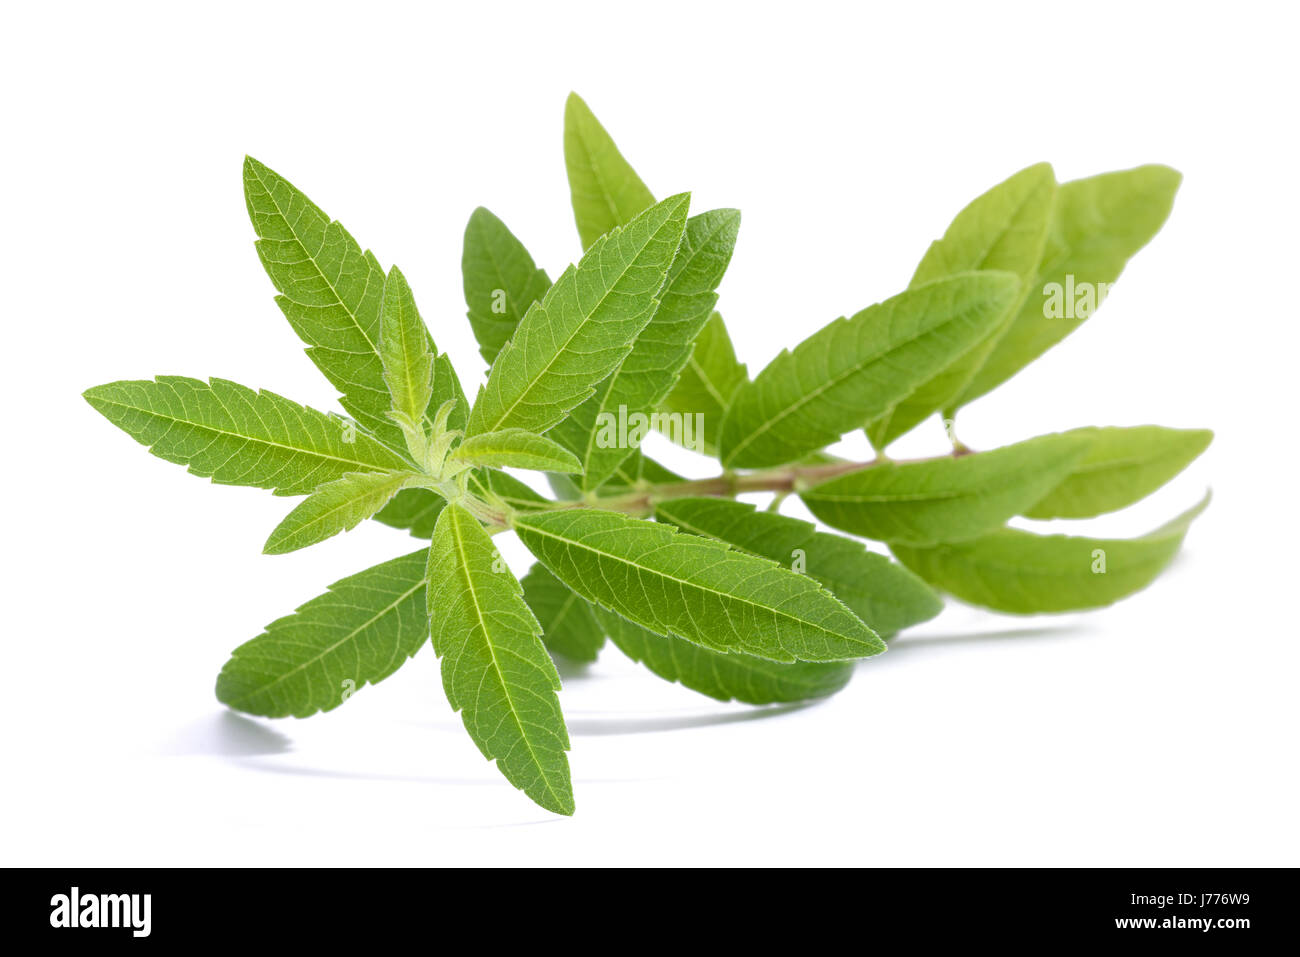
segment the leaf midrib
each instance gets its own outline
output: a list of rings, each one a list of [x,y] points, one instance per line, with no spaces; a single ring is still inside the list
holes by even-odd
[[[691,589],[716,595],[724,599],[762,610],[805,627],[809,627],[843,641],[850,641],[870,648],[870,643],[834,631],[820,624],[790,614],[774,606],[764,605],[747,598],[706,586],[696,581],[681,578],[638,564],[634,561],[602,550],[590,545],[546,531],[528,523],[523,519],[516,523],[522,525],[530,531],[587,551],[595,555],[608,558],[637,570],[687,587]],[[749,554],[750,558],[760,561],[770,562],[760,556]],[[733,550],[728,546],[723,552]]]

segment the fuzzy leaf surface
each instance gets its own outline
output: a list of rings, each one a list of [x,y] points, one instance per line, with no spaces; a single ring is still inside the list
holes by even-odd
[[[659,634],[673,634],[718,651],[742,651],[775,661],[824,661],[866,657],[885,650],[880,638],[819,583],[767,560],[735,550],[720,542],[677,532],[669,526],[601,510],[580,508],[527,514],[516,518],[514,528],[522,542],[559,580],[585,598]]]
[[[350,473],[337,480],[323,484],[304,500],[274,529],[264,547],[264,554],[282,554],[321,542],[341,532],[350,530],[382,509],[412,476],[408,472],[372,472],[368,473]]]
[[[493,468],[508,467],[566,473],[581,473],[582,466],[577,457],[553,439],[518,428],[511,428],[469,436],[449,455],[449,461]]]
[[[429,630],[425,593],[426,549],[375,566],[330,585],[328,591],[267,626],[263,634],[236,648],[218,676],[215,695],[221,702],[239,711],[269,717],[303,717],[335,708],[366,683],[373,684],[394,672],[427,641]]]
[[[1085,435],[1061,433],[1042,436],[992,451],[912,463],[886,463],[847,473],[799,493],[801,498],[816,518],[836,528],[873,539],[921,546],[975,538],[1001,526],[1011,517],[1024,512],[1066,478],[1086,453],[1090,443]]]
[[[384,377],[391,398],[393,410],[401,414],[410,422],[418,425],[428,409],[433,396],[434,357],[427,328],[420,316],[408,283],[395,265],[390,270],[385,285],[381,312],[379,348]]]
[[[176,376],[160,376],[155,380],[126,380],[90,388],[83,395],[94,408],[162,459],[187,466],[190,472],[221,484],[244,485],[270,489],[281,495],[303,495],[350,472],[399,470],[410,466],[405,459],[350,423],[265,391],[256,391],[224,379],[201,380]]]
[[[523,600],[521,586],[501,560],[489,535],[470,513],[458,504],[450,504],[440,513],[428,554],[428,602],[434,651],[441,660],[444,689],[452,708],[460,712],[472,739],[509,781],[541,806],[560,814],[573,814],[574,806],[567,755],[569,740],[556,692],[561,688],[558,674],[540,639],[540,625]]]
[[[1074,611],[1109,605],[1148,586],[1169,563],[1178,551],[1191,523],[1209,503],[1208,495],[1200,504],[1153,532],[1135,539],[1102,539],[1061,535],[1041,535],[1019,529],[1005,528],[970,541],[927,548],[890,545],[896,557],[928,582],[966,602],[1009,613],[1030,614]]]
[[[734,398],[722,427],[721,452],[724,466],[759,467],[788,463],[838,440],[845,433],[882,414],[989,334],[1019,292],[1019,281],[1009,273],[977,271],[916,287],[826,326],[791,350],[782,351],[751,383],[742,387]]]

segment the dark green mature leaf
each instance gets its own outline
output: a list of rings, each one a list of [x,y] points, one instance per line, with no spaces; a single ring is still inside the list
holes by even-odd
[[[374,684],[393,673],[427,641],[429,630],[425,593],[426,549],[375,566],[330,585],[328,591],[267,626],[263,634],[238,647],[217,678],[216,695],[221,702],[240,711],[268,717],[303,717],[335,708],[366,683]]]
[[[1007,308],[1004,323],[1013,318],[1030,291],[1044,248],[1057,188],[1052,166],[1042,162],[1017,173],[974,200],[959,213],[941,239],[932,243],[912,278],[911,287],[970,270],[1002,270],[1015,274],[1022,281],[1021,296]],[[969,382],[995,345],[999,326],[978,344],[867,427],[868,435],[874,447],[883,448],[935,412],[945,408]]]
[[[936,616],[942,608],[942,601],[924,582],[903,567],[849,539],[818,531],[813,524],[786,516],[757,510],[750,504],[725,499],[695,497],[662,501],[655,506],[656,517],[692,534],[713,537],[808,575],[823,585],[878,634],[887,636]]]
[[[530,307],[509,343],[498,354],[485,386],[481,388],[470,416],[469,435],[515,427],[542,433],[563,419],[567,412],[594,394],[594,386],[618,367],[655,311],[658,294],[679,245],[685,227],[689,196],[684,194],[669,198],[593,244],[576,267],[569,266],[540,302]]]
[[[411,290],[403,274],[395,265],[390,271],[386,281],[381,312],[379,349],[384,377],[391,398],[392,408],[414,426],[420,425],[433,397],[434,358],[428,331],[418,312]]]
[[[571,473],[581,472],[582,467],[577,457],[552,439],[521,429],[512,428],[475,435],[464,440],[449,457],[449,463],[466,463],[477,466],[504,467]]]
[[[465,726],[486,758],[495,760],[504,777],[540,805],[559,814],[572,815],[574,806],[567,756],[569,741],[557,695],[561,679],[540,640],[540,625],[522,598],[522,588],[498,554],[489,535],[469,512],[457,504],[449,504],[439,517],[428,554],[428,599],[434,651],[442,661],[443,686],[453,710],[461,711]]]
[[[1085,428],[1064,434],[1085,436],[1090,442],[1087,453],[1061,483],[1022,515],[1037,519],[1065,518],[1070,519],[1085,518],[1117,510],[1139,501],[1174,477],[1207,448],[1213,437],[1210,429],[1180,430],[1154,426]]]
[[[535,564],[523,578],[522,583],[525,600],[541,624],[543,642],[548,649],[574,661],[585,662],[595,661],[606,640],[605,630],[597,620],[593,606],[558,580],[542,564]]]
[[[924,579],[966,602],[1009,613],[1026,614],[1061,612],[1107,606],[1144,588],[1167,566],[1177,552],[1190,525],[1209,503],[1208,495],[1198,505],[1157,530],[1136,539],[1100,539],[1059,535],[1040,535],[1018,529],[1005,528],[974,540],[926,549],[891,544],[895,556]]]
[[[741,219],[738,210],[714,210],[689,218],[681,245],[667,275],[654,316],[638,336],[631,350],[618,369],[598,385],[595,394],[552,430],[552,434],[580,457],[583,463],[583,489],[597,489],[613,475],[618,465],[637,449],[651,422],[649,415],[656,412],[673,387],[692,352],[693,342],[707,321],[717,297],[716,290],[730,260]],[[694,442],[696,418],[689,414],[676,417],[679,442]],[[646,416],[645,428],[627,427],[630,416]]]
[[[1038,274],[1021,309],[1000,336],[980,370],[952,405],[956,409],[993,389],[1075,330],[1096,310],[1100,285],[1117,281],[1127,261],[1151,239],[1168,217],[1182,175],[1165,166],[1149,165],[1064,183],[1058,190],[1053,218]],[[1047,314],[1049,283],[1074,290],[1078,296],[1065,303],[1066,314],[1052,317]]]
[[[347,421],[307,408],[270,392],[253,390],[224,379],[205,381],[179,376],[160,376],[155,380],[127,380],[90,388],[83,395],[94,408],[162,459],[187,466],[190,472],[221,484],[244,485],[270,489],[281,495],[307,494],[323,483],[339,479],[349,472],[398,470],[410,467],[405,459]]]
[[[660,636],[602,608],[595,607],[594,611],[613,643],[628,656],[662,678],[721,701],[735,700],[754,705],[794,702],[830,696],[843,688],[851,679],[854,667],[852,662],[815,663],[811,662],[777,663],[741,653],[726,654],[707,649],[672,635]]]
[[[522,542],[558,579],[584,597],[659,634],[674,634],[718,651],[741,651],[777,661],[828,661],[870,656],[884,650],[884,643],[836,598],[809,577],[793,573],[776,563],[734,550],[720,542],[678,532],[662,524],[627,517],[608,511],[577,508],[521,515],[515,519],[514,528]]]
[[[825,326],[791,351],[783,351],[749,384],[738,390],[723,425],[721,439],[722,462],[726,466],[759,467],[790,462],[839,439],[843,434],[879,416],[989,334],[1019,292],[1019,281],[1009,273],[977,271],[923,285]]]
[[[811,512],[824,523],[864,537],[921,546],[972,539],[1004,524],[1010,517],[1023,513],[1064,479],[1088,451],[1089,441],[1085,436],[1059,432],[991,451],[910,463],[883,463],[845,474],[798,493]]]
[[[350,473],[341,478],[320,486],[304,500],[274,529],[264,547],[265,554],[283,554],[326,540],[334,535],[351,529],[380,510],[413,476],[408,472]]]
[[[462,263],[463,285],[469,320],[484,359],[491,364],[505,343],[512,337],[519,322],[532,304],[542,298],[551,284],[545,271],[537,267],[528,251],[499,218],[485,208],[479,207],[472,214],[465,230]]]
[[[607,132],[577,93],[571,93],[566,103],[564,141],[565,158],[575,219],[584,250],[588,248],[600,237],[617,227],[624,225],[655,203],[652,194],[622,155]]]
[[[721,315],[715,311],[696,338],[691,355],[674,388],[663,404],[664,410],[685,415],[698,413],[704,417],[703,448],[705,454],[716,456],[725,417],[737,392],[749,382],[747,366],[737,360],[734,348]]]

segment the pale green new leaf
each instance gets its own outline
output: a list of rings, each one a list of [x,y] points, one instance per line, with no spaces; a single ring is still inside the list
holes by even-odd
[[[721,701],[735,700],[754,705],[794,702],[830,696],[843,688],[851,679],[854,667],[853,662],[809,662],[779,663],[741,653],[726,654],[704,648],[674,636],[660,636],[598,606],[594,611],[612,642],[628,656],[662,678]]]
[[[690,196],[683,194],[668,199],[595,242],[577,265],[568,267],[540,302],[533,304],[520,322],[514,336],[498,354],[485,385],[480,390],[471,413],[468,431],[471,435],[508,428],[521,428],[541,434],[563,419],[568,412],[593,394],[595,386],[623,362],[635,339],[654,314],[658,294],[679,245],[685,225]]]
[[[631,351],[617,369],[596,387],[596,392],[553,429],[550,434],[581,457],[583,465],[583,489],[594,490],[610,479],[618,465],[637,449],[654,413],[670,392],[691,353],[694,340],[708,319],[718,296],[715,291],[730,260],[741,219],[738,210],[714,210],[689,218],[681,244],[666,278],[654,316],[638,336]],[[687,415],[668,421],[681,423],[677,441],[693,443],[696,417]],[[624,429],[619,425],[638,413],[647,417],[644,429]]]
[[[1207,448],[1214,434],[1203,429],[1183,430],[1152,426],[1077,429],[1064,434],[1085,436],[1090,442],[1088,451],[1061,483],[1022,515],[1037,519],[1079,519],[1114,511],[1137,502],[1169,481]]]
[[[628,222],[654,204],[654,198],[647,187],[624,158],[610,136],[578,95],[571,92],[566,103],[564,137],[565,160],[576,224],[584,249],[589,248],[599,237]]]
[[[334,535],[351,529],[383,508],[413,475],[409,472],[372,472],[368,473],[350,473],[337,480],[322,485],[304,500],[273,530],[264,547],[264,554],[283,554],[326,540]]]
[[[972,272],[922,285],[824,327],[791,350],[782,351],[751,383],[742,387],[734,398],[722,427],[721,454],[725,466],[763,467],[792,461],[838,440],[845,433],[882,414],[989,334],[1019,292],[1020,281],[1007,272]]]
[[[875,633],[818,583],[767,560],[735,550],[720,542],[677,532],[669,526],[602,510],[578,508],[518,515],[513,526],[521,541],[558,579],[583,597],[659,634],[674,634],[718,651],[742,651],[775,661],[824,661],[866,657],[884,650],[884,644]]]
[[[1158,232],[1170,213],[1182,175],[1167,166],[1148,165],[1125,171],[1108,173],[1063,184],[1058,190],[1053,217],[1039,271],[1019,312],[1002,332],[985,362],[952,406],[958,408],[996,387],[1080,326],[1099,304],[1094,300],[1092,310],[1074,308],[1073,315],[1050,317],[1045,313],[1047,286],[1053,282],[1063,287],[1069,280],[1078,291],[1087,283],[1094,293],[1098,284],[1117,281],[1127,261]]]
[[[497,468],[504,467],[571,473],[581,472],[582,467],[577,457],[552,439],[522,429],[511,428],[469,436],[448,457],[449,464],[464,464]]]
[[[828,525],[865,537],[920,546],[973,539],[1004,524],[1010,518],[1025,511],[1066,478],[1088,450],[1090,440],[1078,434],[1062,433],[1042,436],[992,451],[910,463],[882,463],[844,474],[798,493],[813,515]]]
[[[595,607],[559,581],[542,564],[535,564],[522,580],[524,598],[541,625],[543,642],[548,649],[574,661],[585,662],[595,661],[606,640],[605,630],[595,617]]]
[[[569,740],[558,699],[559,676],[539,637],[540,625],[522,598],[522,588],[498,554],[489,535],[470,513],[457,504],[448,504],[439,517],[428,554],[428,599],[434,651],[441,660],[444,689],[452,708],[460,712],[470,735],[487,759],[495,759],[504,777],[544,808],[560,814],[573,814],[574,806],[567,755]]]
[[[425,539],[431,538],[438,516],[447,503],[440,495],[426,488],[408,488],[399,492],[374,518],[383,524],[410,532],[413,537]],[[470,491],[485,499],[495,498],[514,509],[528,509],[546,505],[549,501],[521,481],[503,472],[482,468],[472,473],[469,480]]]
[[[541,299],[551,284],[544,270],[537,267],[528,251],[499,218],[485,208],[479,207],[472,213],[465,230],[462,261],[463,288],[470,322],[484,360],[491,364],[505,343],[512,337],[519,322],[532,303]]]
[[[419,427],[433,397],[434,359],[428,331],[418,312],[413,296],[404,276],[395,265],[390,270],[386,281],[381,312],[379,347],[384,377],[392,402],[392,409],[413,426]]]
[[[237,648],[218,676],[215,695],[221,702],[240,711],[268,717],[303,717],[335,708],[367,683],[374,684],[395,671],[427,641],[429,630],[425,591],[426,549],[375,566],[332,584],[328,591],[267,626],[263,634]]]
[[[810,576],[829,590],[875,632],[884,637],[934,617],[942,608],[942,601],[922,580],[885,556],[868,551],[860,542],[818,531],[813,524],[780,514],[757,511],[752,504],[717,498],[696,497],[673,499],[656,504],[655,516],[685,532],[715,538]]]
[[[1005,528],[973,540],[926,549],[891,544],[897,558],[923,578],[965,602],[1008,613],[1025,614],[1062,612],[1107,606],[1145,587],[1167,566],[1177,552],[1193,519],[1208,506],[1208,495],[1200,504],[1157,530],[1135,539],[1100,539],[1059,535],[1041,535],[1018,529]]]
[[[187,377],[160,376],[155,380],[126,380],[90,388],[83,395],[94,408],[162,459],[187,466],[190,472],[221,484],[244,485],[270,489],[281,495],[305,494],[350,472],[399,470],[410,466],[405,459],[348,421],[302,406],[270,392],[256,391],[221,378],[205,382]]]
[[[1044,249],[1057,186],[1051,165],[1042,162],[1021,171],[972,201],[956,216],[942,238],[932,243],[910,282],[912,287],[970,270],[1003,270],[1017,275],[1022,281],[1021,296],[1006,309],[1004,323],[1012,319],[1028,294]],[[938,410],[944,409],[970,381],[996,342],[997,327],[982,341],[869,425],[867,432],[874,447],[881,449]]]
[[[723,423],[736,393],[749,382],[747,366],[737,360],[733,344],[721,315],[714,311],[696,338],[691,355],[681,372],[677,383],[663,404],[663,410],[684,415],[701,414],[704,420],[703,449],[706,454],[716,456]]]

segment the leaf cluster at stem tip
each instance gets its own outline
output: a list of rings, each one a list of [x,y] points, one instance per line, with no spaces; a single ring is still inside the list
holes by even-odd
[[[1060,183],[1046,162],[1024,168],[963,207],[894,296],[830,319],[754,374],[738,359],[728,323],[716,307],[742,222],[737,209],[692,210],[689,192],[657,199],[583,100],[573,94],[564,108],[564,157],[581,254],[551,279],[498,215],[479,207],[468,217],[461,265],[467,316],[488,369],[471,399],[420,313],[405,274],[380,260],[286,179],[250,156],[242,173],[257,254],[308,357],[338,391],[342,415],[228,381],[168,375],[96,386],[84,392],[91,406],[158,456],[217,483],[253,486],[301,499],[270,534],[263,551],[278,555],[322,542],[371,518],[428,542],[428,546],[344,578],[235,649],[216,680],[218,700],[249,715],[305,717],[337,707],[432,643],[448,700],[483,755],[538,805],[564,816],[575,810],[556,656],[592,663],[611,645],[656,675],[716,699],[759,705],[826,698],[849,683],[855,661],[885,652],[887,639],[940,613],[940,592],[1003,613],[1034,614],[1104,607],[1145,587],[1168,565],[1209,498],[1149,534],[1126,540],[1027,531],[1012,521],[1083,519],[1125,508],[1161,488],[1208,448],[1211,432],[1151,426],[1077,428],[976,452],[955,437],[958,410],[1002,384],[1085,322],[1170,213],[1181,175],[1157,164]],[[641,445],[651,430],[720,462],[715,476],[687,480],[647,455]],[[944,425],[943,451],[929,458],[896,461],[885,454],[890,443],[930,420]],[[537,561],[520,581],[501,558],[492,536],[511,531]],[[878,453],[870,462],[844,461],[827,449],[860,428]],[[551,496],[512,474],[520,469],[546,476]],[[821,526],[780,512],[796,497]],[[753,492],[773,493],[766,510],[735,499]]]

